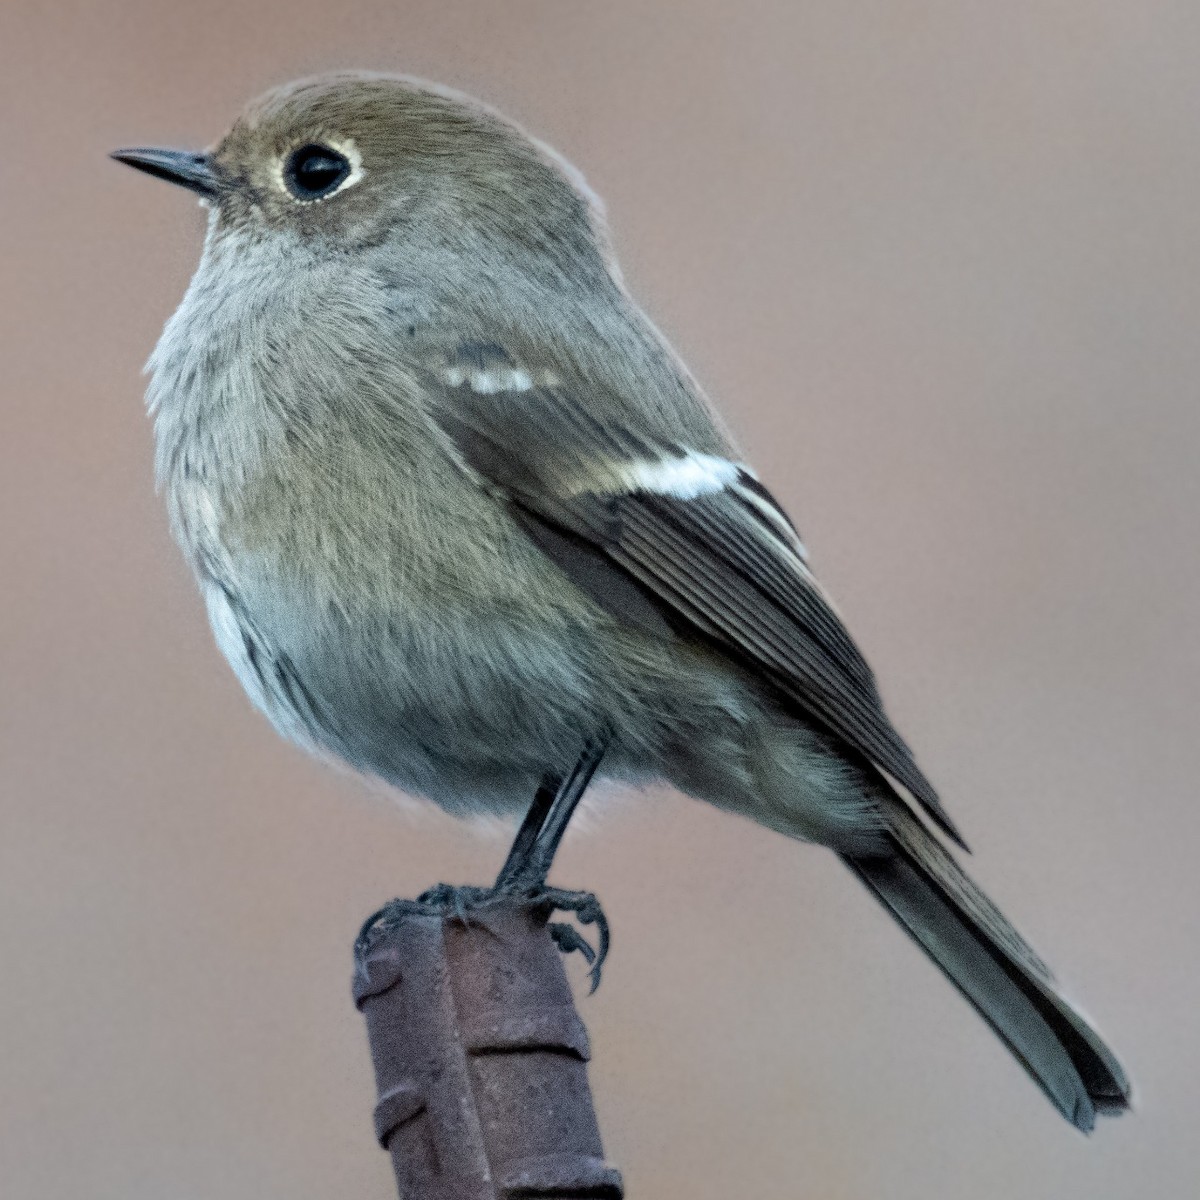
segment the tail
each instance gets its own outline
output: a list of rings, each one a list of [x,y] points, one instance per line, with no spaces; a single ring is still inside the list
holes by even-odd
[[[888,856],[842,858],[986,1020],[1059,1111],[1081,1131],[1090,1132],[1097,1113],[1116,1115],[1130,1107],[1131,1087],[1121,1065],[1093,1028],[1059,993],[1051,973],[999,911],[916,818],[906,811],[898,813],[889,836],[896,853]]]

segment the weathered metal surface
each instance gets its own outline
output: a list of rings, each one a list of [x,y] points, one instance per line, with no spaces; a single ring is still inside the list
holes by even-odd
[[[461,912],[431,912],[419,905],[401,906],[360,953],[353,995],[366,1020],[378,1087],[375,1121],[376,1136],[391,1155],[402,1200],[585,1200],[622,1200],[621,1174],[605,1162],[587,1079],[588,1038],[575,1007],[557,946],[548,932],[546,906],[509,899]]]

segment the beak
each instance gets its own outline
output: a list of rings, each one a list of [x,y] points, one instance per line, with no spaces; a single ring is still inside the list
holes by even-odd
[[[113,151],[110,157],[149,174],[187,188],[209,199],[215,198],[218,192],[218,180],[209,157],[202,153],[156,148],[138,148]]]

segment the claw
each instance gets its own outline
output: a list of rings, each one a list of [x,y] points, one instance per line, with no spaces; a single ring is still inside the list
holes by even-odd
[[[361,926],[354,943],[354,952],[356,959],[361,960],[366,954],[374,940],[373,934],[376,925],[384,921],[391,908],[391,903],[381,908],[369,916]]]
[[[579,952],[590,967],[595,961],[597,953],[593,948],[574,926],[561,922],[551,922],[547,926],[550,935],[562,953]]]
[[[587,945],[591,954],[585,954],[585,958],[591,968],[589,974],[591,981],[590,995],[596,991],[600,983],[603,966],[608,954],[611,940],[608,922],[601,906],[594,894],[586,892],[575,892],[544,886],[531,893],[531,898],[545,905],[551,911],[571,912],[582,926],[596,925],[598,945],[593,949],[579,933],[570,927],[556,922],[550,929],[556,942],[565,953],[578,948],[577,941]],[[574,935],[570,946],[565,946],[554,930],[571,928]]]

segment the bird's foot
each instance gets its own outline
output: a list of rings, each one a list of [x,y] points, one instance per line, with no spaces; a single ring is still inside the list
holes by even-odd
[[[579,952],[590,967],[591,993],[596,992],[610,944],[610,929],[601,905],[593,893],[566,890],[539,884],[531,886],[515,882],[491,888],[465,885],[436,884],[414,900],[395,899],[368,918],[361,928],[355,943],[355,956],[361,960],[377,940],[406,917],[417,915],[450,918],[464,925],[471,925],[473,915],[503,903],[517,901],[532,904],[547,921],[547,930],[562,953]],[[582,926],[596,925],[597,943],[594,947],[573,924],[548,920],[556,912],[571,913]]]
[[[439,883],[422,893],[415,902],[425,912],[431,915],[454,918],[460,924],[467,925],[471,924],[471,913],[495,905],[500,898],[495,889],[469,885],[454,885]]]
[[[596,925],[597,944],[593,947],[576,926],[563,922],[548,922],[547,929],[563,954],[579,951],[590,968],[589,975],[591,982],[590,994],[594,993],[600,984],[603,967],[610,948],[610,928],[605,914],[596,896],[591,892],[569,891],[542,885],[531,895],[535,902],[546,906],[546,916],[559,912],[573,914],[580,926]]]
[[[470,924],[470,910],[482,908],[497,897],[494,889],[464,885],[459,886],[442,883],[427,890],[415,899],[394,899],[368,917],[361,927],[354,946],[356,957],[362,959],[379,938],[394,928],[406,917],[417,916],[453,917],[463,924]]]

